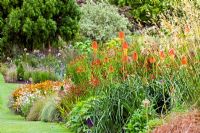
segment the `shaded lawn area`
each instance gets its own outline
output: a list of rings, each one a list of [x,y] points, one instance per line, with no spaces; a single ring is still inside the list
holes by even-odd
[[[69,130],[68,132],[65,126],[64,128],[64,124],[51,123],[47,123],[38,121],[37,122],[33,121],[24,121],[26,120],[22,117],[18,115],[13,114],[8,108],[7,105],[9,98],[9,96],[16,87],[20,85],[16,84],[10,84],[4,83],[4,81],[2,75],[0,75],[0,133],[69,133]]]

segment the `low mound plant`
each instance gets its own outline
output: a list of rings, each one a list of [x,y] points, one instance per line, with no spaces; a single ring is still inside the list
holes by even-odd
[[[49,95],[53,93],[54,93],[60,89],[60,87],[65,85],[65,82],[51,81],[45,81],[45,82],[34,84],[27,84],[15,90],[12,94],[10,98],[9,104],[9,108],[15,112],[16,113],[21,114],[25,116],[27,116],[34,102],[38,100],[39,99],[45,99],[45,96]]]

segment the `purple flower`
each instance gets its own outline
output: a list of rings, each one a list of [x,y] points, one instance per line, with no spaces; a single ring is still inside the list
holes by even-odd
[[[89,128],[93,127],[93,125],[94,125],[92,120],[89,118],[86,120],[86,124],[87,124]]]

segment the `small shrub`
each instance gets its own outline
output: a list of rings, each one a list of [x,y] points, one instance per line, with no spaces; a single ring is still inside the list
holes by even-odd
[[[129,24],[129,23],[128,19],[118,13],[118,9],[116,7],[103,2],[99,3],[100,2],[96,3],[91,1],[87,1],[87,3],[82,6],[81,9],[83,15],[82,16],[80,22],[80,26],[81,34],[88,37],[92,39],[95,39],[100,41],[104,41],[109,39],[115,35],[112,33],[118,33],[116,32],[122,31],[129,32],[128,28]]]
[[[91,111],[94,111],[95,107],[101,104],[101,102],[102,98],[98,97],[91,97],[84,101],[82,101],[77,103],[70,113],[69,116],[67,123],[67,127],[68,127],[73,131],[78,133],[81,132],[90,132],[93,130],[89,128],[92,128],[94,123],[93,118],[94,117]],[[89,121],[89,122],[86,121],[90,120]]]

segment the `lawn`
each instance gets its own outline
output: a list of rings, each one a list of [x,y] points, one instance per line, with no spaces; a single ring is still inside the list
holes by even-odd
[[[7,105],[9,97],[9,96],[12,92],[18,85],[19,84],[10,84],[4,83],[2,76],[0,74],[0,133],[64,133],[68,132],[64,126],[65,125],[53,123],[48,123],[31,121],[27,121],[22,117],[14,114],[8,109]]]

